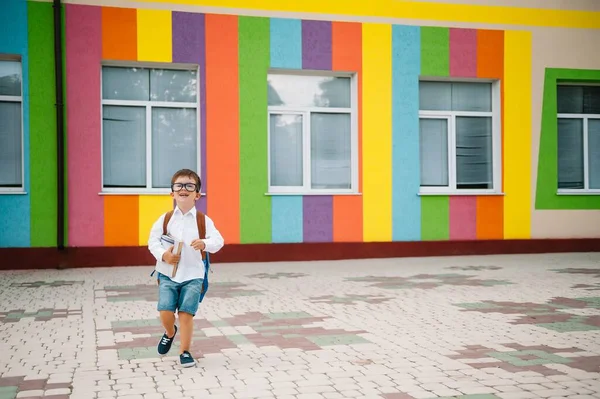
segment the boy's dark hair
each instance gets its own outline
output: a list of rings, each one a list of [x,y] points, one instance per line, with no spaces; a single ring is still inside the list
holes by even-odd
[[[173,176],[171,180],[171,185],[173,185],[178,178],[181,177],[188,177],[194,179],[196,184],[196,191],[200,193],[201,185],[201,180],[197,173],[189,169],[181,169],[176,172]]]

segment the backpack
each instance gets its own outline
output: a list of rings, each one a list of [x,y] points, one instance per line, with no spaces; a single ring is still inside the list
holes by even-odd
[[[205,267],[205,271],[203,280],[199,302],[203,302],[202,301],[208,289],[209,284],[208,277],[208,273],[210,269],[210,256],[208,252],[202,251],[201,254],[203,262]],[[199,236],[199,239],[206,239],[206,233],[205,216],[201,211],[196,211],[197,224]],[[167,226],[175,210],[171,210],[165,214],[163,225],[163,234],[166,235],[167,233]]]

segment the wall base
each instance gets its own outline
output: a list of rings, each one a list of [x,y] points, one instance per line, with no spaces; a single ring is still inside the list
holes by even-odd
[[[305,243],[283,244],[228,244],[217,254],[212,256],[212,261],[221,263],[238,262],[307,261],[377,258],[472,255],[584,252],[600,252],[600,238],[588,239],[541,239],[519,240],[444,241],[400,242],[354,243]],[[0,248],[0,270],[39,269],[153,265],[155,260],[146,247],[70,247],[60,252],[55,248]]]

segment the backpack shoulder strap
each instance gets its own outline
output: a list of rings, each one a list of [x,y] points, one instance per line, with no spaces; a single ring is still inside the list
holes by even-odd
[[[206,237],[206,231],[205,216],[202,212],[198,211],[197,210],[196,216],[197,214],[197,221],[199,236],[200,239],[205,239]]]
[[[167,233],[167,226],[169,221],[172,216],[174,211],[172,210],[168,212],[165,215],[163,222],[163,235],[166,235]]]
[[[199,239],[205,239],[206,237],[206,229],[205,216],[202,212],[198,211],[196,213],[198,231],[199,235]],[[205,259],[206,255],[206,254],[203,250],[202,253],[202,259]]]

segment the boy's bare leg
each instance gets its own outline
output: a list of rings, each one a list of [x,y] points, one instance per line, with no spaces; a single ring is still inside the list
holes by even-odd
[[[167,311],[160,311],[160,316],[161,322],[163,326],[164,327],[168,337],[172,338],[175,334],[175,327],[174,329],[175,321],[175,315],[173,312]]]
[[[186,351],[190,351],[191,342],[192,338],[193,330],[193,315],[183,312],[179,312],[180,330],[180,354]]]

